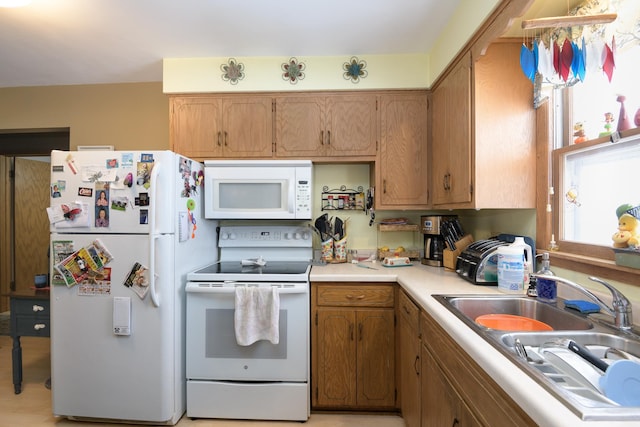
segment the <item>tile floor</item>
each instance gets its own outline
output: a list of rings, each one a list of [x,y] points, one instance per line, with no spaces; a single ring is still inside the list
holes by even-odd
[[[13,391],[11,361],[12,339],[7,336],[0,336],[0,427],[16,427],[20,426],[39,427],[121,427],[125,424],[83,423],[53,416],[51,412],[51,392],[43,386],[50,373],[50,361],[49,338],[21,337],[23,352],[23,390],[21,394],[15,395]],[[296,426],[315,427],[405,427],[401,417],[390,415],[346,415],[312,414],[307,423],[289,422],[212,420],[208,419],[191,420],[185,416],[178,422],[177,427],[292,427]]]

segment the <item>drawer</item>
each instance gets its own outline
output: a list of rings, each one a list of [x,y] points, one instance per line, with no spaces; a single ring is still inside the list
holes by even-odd
[[[50,336],[50,322],[48,316],[32,315],[16,315],[15,318],[14,330],[12,330],[12,335],[23,336],[39,336],[46,337]]]
[[[404,291],[399,292],[398,307],[399,312],[402,319],[407,322],[410,327],[416,331],[420,330],[419,329],[419,319],[420,311],[418,307],[408,296]]]
[[[31,315],[35,314],[42,315],[48,317],[50,312],[50,302],[48,299],[20,298],[11,298],[11,311],[19,315],[23,314],[26,315]]]
[[[379,307],[394,307],[394,287],[387,285],[317,285],[317,306],[356,306]]]

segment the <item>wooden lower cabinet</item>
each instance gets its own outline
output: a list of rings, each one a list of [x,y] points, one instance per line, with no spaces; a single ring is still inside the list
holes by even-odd
[[[535,426],[536,424],[513,400],[451,337],[433,318],[423,311],[420,316],[420,329],[422,336],[422,381],[422,427],[433,426],[466,426],[509,427]]]
[[[422,371],[424,374],[422,384],[422,405],[421,426],[428,426],[482,427],[482,425],[475,417],[447,379],[426,346],[422,346],[421,361],[422,359]]]
[[[396,404],[395,367],[394,285],[368,284],[312,284],[312,407],[316,409],[393,410]]]
[[[419,307],[400,289],[398,295],[397,313],[398,325],[398,344],[399,348],[398,361],[400,400],[400,408],[406,427],[421,427],[421,353],[421,338],[419,328]]]

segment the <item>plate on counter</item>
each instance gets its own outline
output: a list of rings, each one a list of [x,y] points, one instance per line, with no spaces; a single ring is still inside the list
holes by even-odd
[[[402,267],[411,266],[412,264],[410,258],[406,257],[387,257],[382,261],[382,265],[386,267]]]

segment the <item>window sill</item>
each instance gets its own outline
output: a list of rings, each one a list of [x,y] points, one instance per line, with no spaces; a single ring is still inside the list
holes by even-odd
[[[618,265],[612,260],[603,259],[559,251],[549,251],[551,265],[585,274],[592,276],[596,276],[600,278],[613,280],[624,283],[637,285],[640,277],[640,269],[636,269]]]

